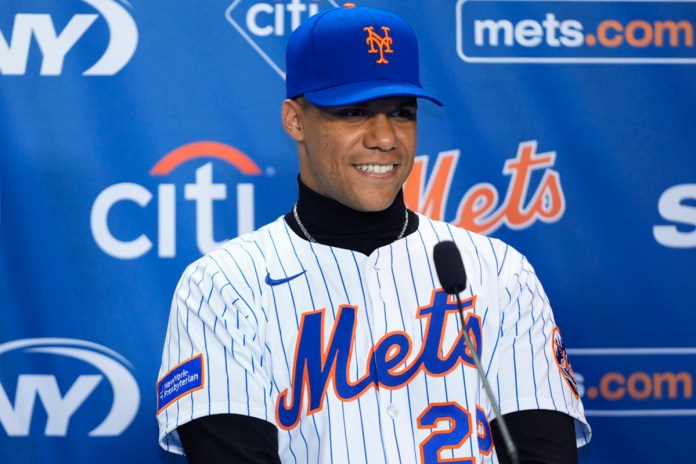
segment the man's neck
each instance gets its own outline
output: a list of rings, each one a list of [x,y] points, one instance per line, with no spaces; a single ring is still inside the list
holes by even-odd
[[[299,191],[297,205],[297,214],[302,224],[309,235],[319,243],[326,245],[357,251],[368,255],[378,248],[396,240],[404,227],[406,210],[401,190],[393,203],[386,210],[375,212],[364,212],[355,210],[308,188],[298,177]],[[307,239],[291,210],[285,217],[286,222],[296,234],[303,238]],[[418,225],[418,219],[416,213],[408,212],[409,218],[408,227],[404,235],[408,235],[416,230]]]

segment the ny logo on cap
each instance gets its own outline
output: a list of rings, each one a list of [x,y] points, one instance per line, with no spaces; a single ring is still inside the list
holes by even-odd
[[[379,53],[379,59],[375,62],[378,64],[385,64],[389,62],[384,57],[384,53],[394,53],[390,46],[393,42],[392,38],[388,36],[389,28],[384,26],[381,27],[385,37],[382,37],[374,31],[373,26],[363,28],[368,34],[366,42],[370,47],[368,53],[372,54]]]

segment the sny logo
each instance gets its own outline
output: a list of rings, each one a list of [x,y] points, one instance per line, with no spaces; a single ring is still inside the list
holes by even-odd
[[[670,223],[653,226],[653,234],[656,241],[663,246],[674,248],[696,248],[696,183],[675,185],[662,192],[658,202],[658,211],[663,220]]]
[[[130,60],[135,52],[138,41],[138,32],[135,22],[126,9],[114,0],[81,0],[95,9],[98,14],[74,14],[59,34],[55,28],[55,22],[50,14],[35,14],[19,13],[15,15],[12,31],[0,31],[0,75],[25,75],[33,37],[42,55],[40,76],[56,76],[62,74],[65,57],[84,36],[87,31],[100,16],[105,20],[109,33],[108,45],[99,60],[81,74],[87,76],[111,76],[120,71]],[[91,38],[82,41],[96,43]]]
[[[379,64],[385,64],[389,62],[384,57],[384,53],[393,53],[391,47],[393,40],[388,34],[390,28],[383,26],[381,28],[384,33],[384,38],[374,32],[374,27],[370,26],[363,29],[368,33],[368,37],[365,42],[370,46],[368,53],[373,54],[379,53],[379,58],[376,62]],[[374,48],[376,44],[378,48]]]
[[[105,418],[87,434],[92,437],[120,436],[134,420],[140,405],[140,394],[138,385],[130,370],[132,366],[126,359],[109,348],[83,340],[55,338],[39,338],[18,340],[0,344],[0,357],[6,358],[10,367],[34,363],[22,363],[13,358],[17,356],[52,355],[48,358],[53,360],[57,356],[79,361],[78,366],[80,374],[63,395],[59,386],[58,365],[65,366],[64,360],[53,363],[53,374],[22,373],[18,375],[13,403],[5,389],[11,385],[0,383],[0,422],[9,437],[29,437],[37,396],[42,404],[45,412],[37,417],[46,417],[44,436],[67,436],[70,420],[86,402],[93,406],[97,402],[101,403],[98,388],[103,379],[107,379],[112,393],[111,406]],[[96,410],[88,407],[83,409],[94,415]],[[87,373],[96,369],[99,373]],[[66,377],[64,371],[60,378]]]

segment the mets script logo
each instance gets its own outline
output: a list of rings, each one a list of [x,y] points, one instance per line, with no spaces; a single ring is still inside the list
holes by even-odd
[[[514,230],[526,229],[538,220],[547,223],[557,222],[563,215],[565,210],[565,199],[561,183],[560,173],[553,169],[556,157],[555,151],[541,153],[537,152],[537,140],[519,143],[516,157],[507,160],[504,165],[503,173],[510,176],[507,192],[502,200],[497,188],[489,182],[481,182],[471,187],[460,201],[455,218],[448,221],[454,225],[483,234],[488,234],[505,225]],[[461,150],[456,149],[442,152],[436,157],[435,165],[430,174],[426,174],[430,157],[426,155],[416,157],[413,169],[404,186],[404,195],[406,204],[409,208],[437,220],[445,220],[445,210],[451,195],[451,188],[461,183],[455,181],[455,170]]]
[[[572,367],[562,340],[559,328],[555,327],[553,334],[553,348],[555,360],[568,385],[571,389],[576,398],[579,398],[579,393],[577,384]]]
[[[399,389],[410,383],[419,374],[424,373],[429,376],[444,376],[462,364],[476,366],[463,340],[463,331],[459,333],[449,349],[444,349],[444,335],[448,316],[458,314],[458,305],[442,290],[433,290],[430,303],[417,309],[416,317],[426,326],[420,351],[414,357],[409,355],[413,350],[413,341],[402,332],[391,333],[384,336],[371,351],[361,374],[356,380],[349,378],[350,353],[353,353],[358,320],[358,306],[340,305],[327,347],[323,343],[325,309],[313,311],[302,315],[296,347],[292,376],[292,388],[283,390],[278,397],[276,405],[277,424],[287,431],[298,425],[303,409],[303,402],[307,401],[307,416],[322,410],[329,385],[333,384],[334,394],[343,401],[349,401],[359,397],[371,388]],[[482,349],[482,322],[478,315],[468,312],[464,329],[469,332],[480,357]],[[476,295],[461,302],[465,311],[473,309],[476,304]],[[447,355],[438,356],[441,352]]]
[[[390,29],[384,25],[381,28],[384,34],[384,37],[382,37],[374,31],[372,26],[364,28],[368,35],[366,42],[370,47],[367,53],[374,54],[379,53],[379,58],[376,62],[379,64],[384,64],[388,63],[384,56],[385,53],[393,53],[391,47],[393,40],[388,34]]]

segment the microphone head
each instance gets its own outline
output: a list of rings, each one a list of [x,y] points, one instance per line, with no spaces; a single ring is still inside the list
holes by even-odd
[[[437,274],[443,289],[449,294],[456,295],[465,289],[466,285],[466,274],[461,255],[456,244],[452,241],[443,241],[436,244],[433,251],[433,258]]]

